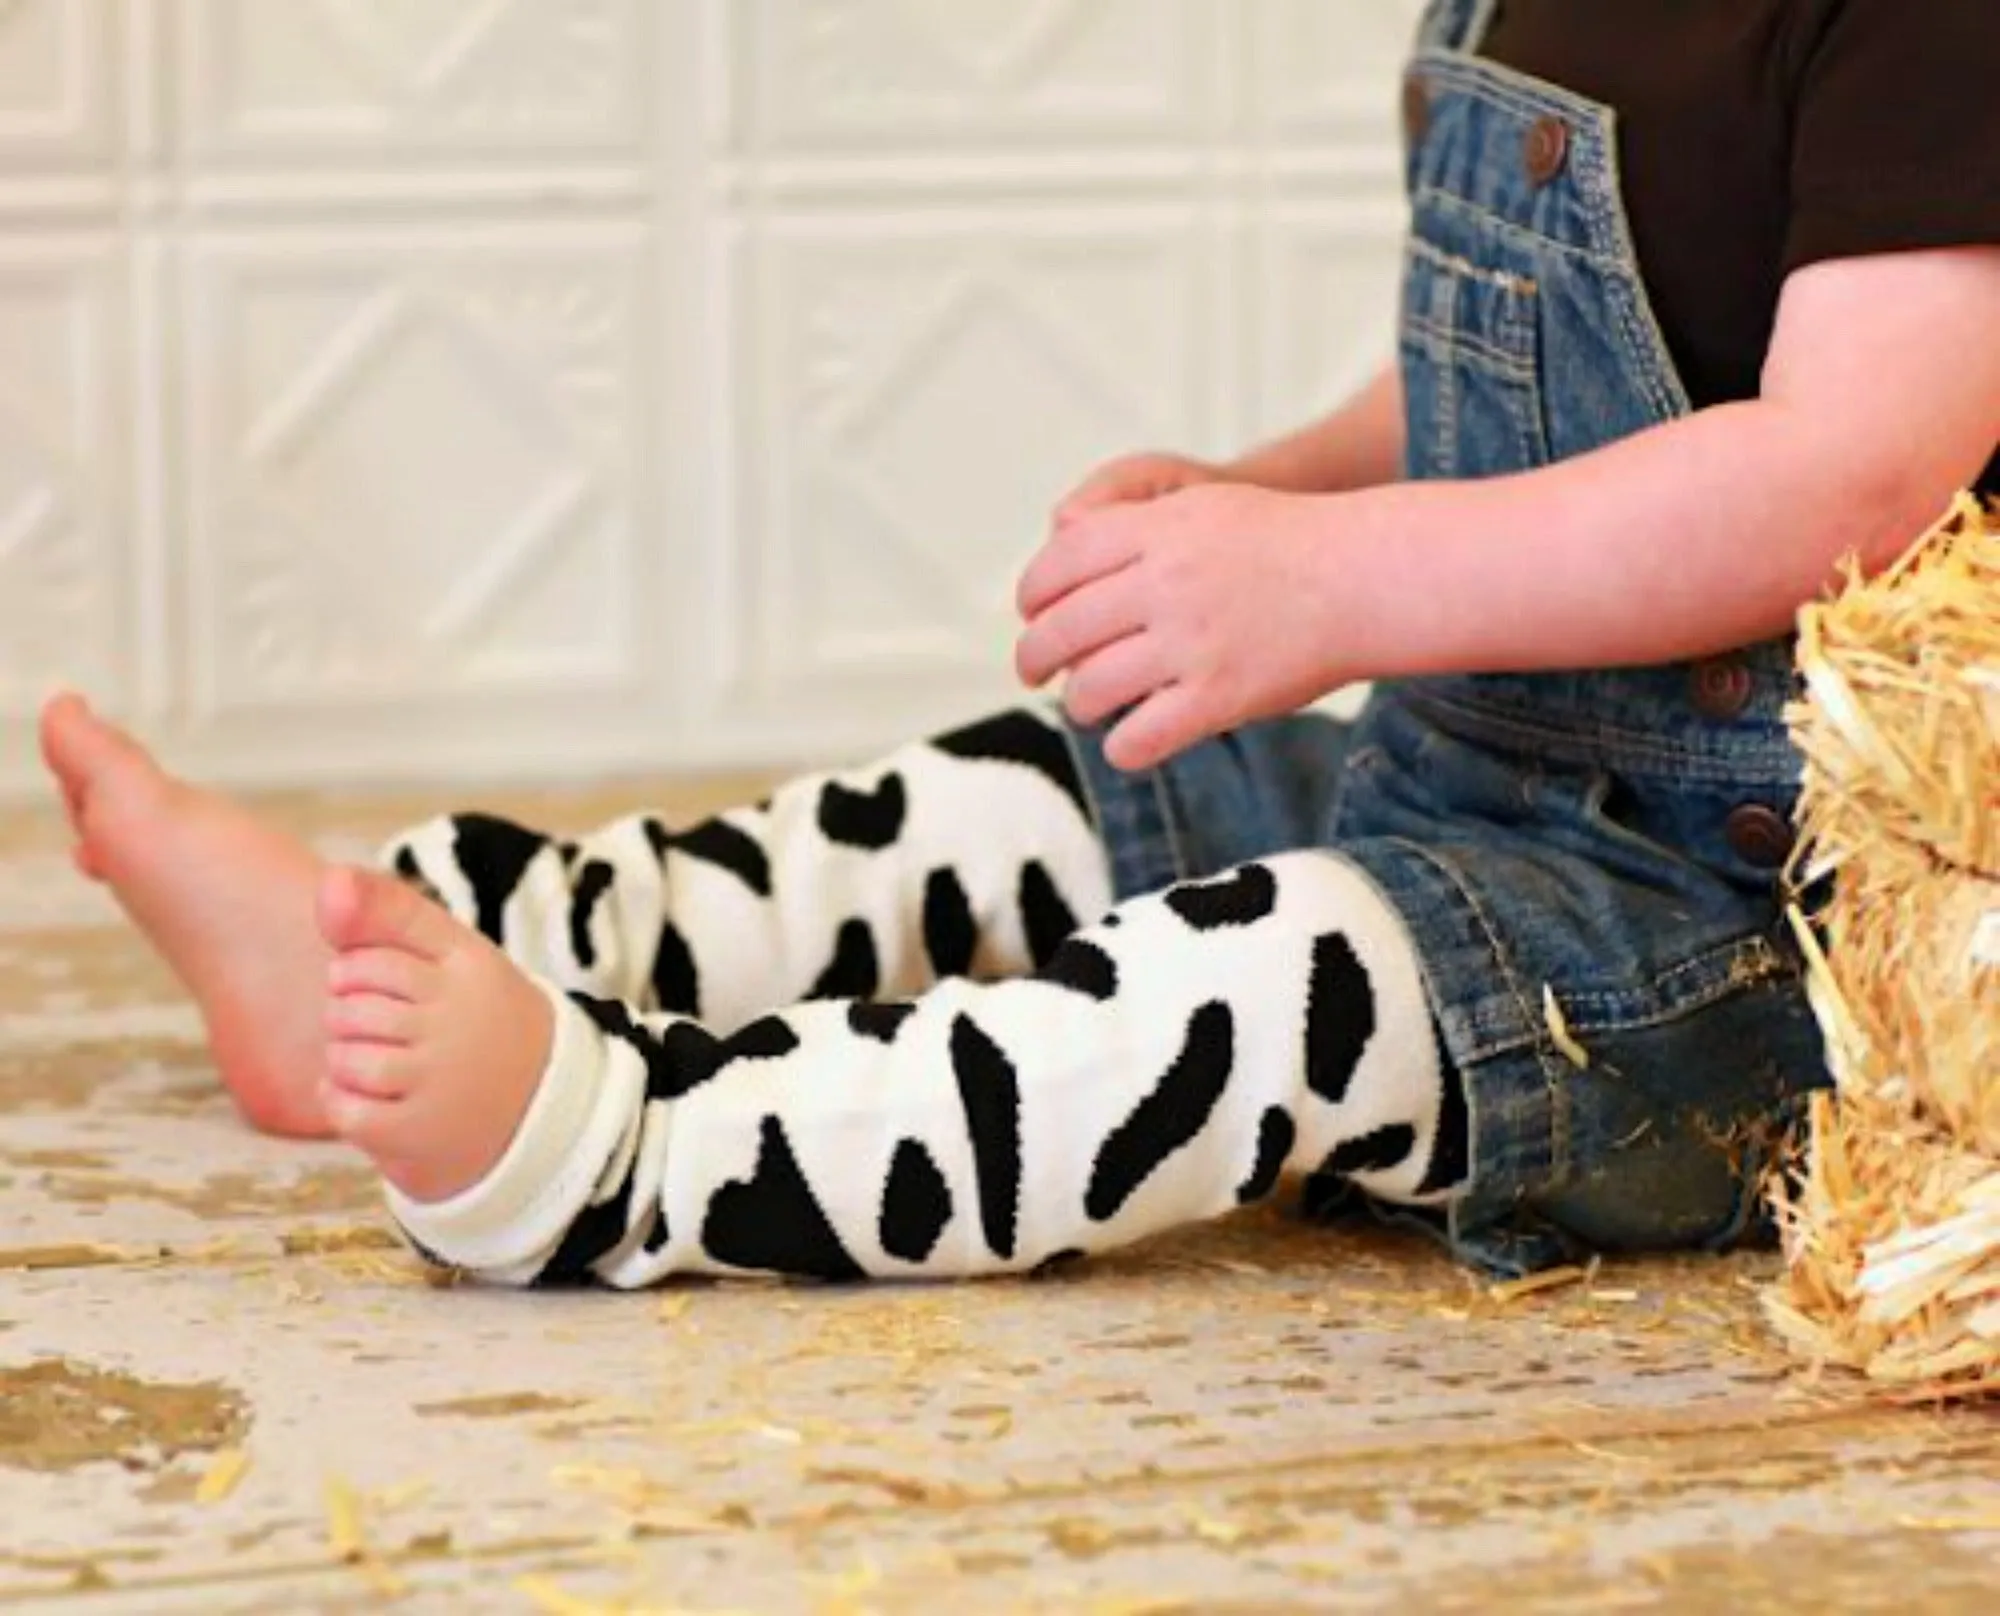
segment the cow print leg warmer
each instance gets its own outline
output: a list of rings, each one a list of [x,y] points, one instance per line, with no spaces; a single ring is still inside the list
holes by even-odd
[[[1099,1252],[1266,1197],[1287,1169],[1340,1174],[1381,1199],[1438,1205],[1467,1179],[1467,1113],[1457,1078],[1441,1066],[1413,947],[1398,916],[1363,875],[1333,853],[1299,851],[1129,902],[1054,948],[1036,975],[993,983],[947,979],[911,1000],[808,1002],[721,1035],[695,1020],[578,993],[562,998],[550,1065],[505,1157],[482,1182],[449,1201],[425,1205],[391,1193],[391,1205],[415,1245],[436,1260],[505,1284],[593,1280],[634,1288],[677,1274],[773,1274],[829,1280],[939,1278],[1031,1270],[1059,1256]],[[999,926],[1009,947],[1022,947],[1017,913]]]
[[[1109,865],[1092,824],[1064,732],[1053,716],[1024,707],[899,751],[871,769],[794,780],[764,802],[676,832],[649,815],[627,818],[575,842],[482,814],[436,819],[392,843],[386,864],[506,950],[525,969],[558,987],[698,1020],[724,1034],[774,1007],[817,998],[870,1000],[911,995],[948,976],[1011,976],[1039,968],[1080,922],[1096,920],[1111,903]]]

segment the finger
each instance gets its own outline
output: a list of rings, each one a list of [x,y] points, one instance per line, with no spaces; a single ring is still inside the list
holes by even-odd
[[[1072,720],[1082,727],[1093,727],[1119,711],[1136,707],[1169,683],[1170,676],[1156,638],[1141,632],[1112,644],[1083,661],[1071,674],[1064,693],[1065,708]]]
[[[1061,671],[1076,665],[1080,660],[1140,630],[1146,625],[1137,591],[1124,586],[1114,577],[1068,594],[1033,620],[1018,641],[1016,659],[1018,674],[1030,688],[1037,688]]]
[[[1056,526],[1061,527],[1071,523],[1092,510],[1119,503],[1130,496],[1135,481],[1129,470],[1114,466],[1093,474],[1061,500],[1054,509],[1053,519]]]
[[[1157,689],[1113,729],[1105,743],[1105,756],[1117,769],[1139,771],[1155,767],[1213,732],[1204,719],[1201,703],[1186,685],[1167,685]]]
[[[1169,494],[1195,480],[1179,467],[1128,463],[1113,466],[1091,477],[1061,503],[1055,511],[1055,525],[1059,531],[1095,511],[1123,504],[1148,502]]]
[[[1137,559],[1140,547],[1136,524],[1121,519],[1116,507],[1093,512],[1046,543],[1024,570],[1017,592],[1017,603],[1023,618],[1033,619],[1068,594],[1087,583],[1123,569]]]

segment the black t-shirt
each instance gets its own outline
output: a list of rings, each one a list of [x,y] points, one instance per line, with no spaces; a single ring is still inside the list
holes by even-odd
[[[1483,49],[1491,59],[1612,107],[1617,114],[1626,204],[1641,270],[1667,342],[1696,407],[1755,397],[1785,276],[1816,261],[1891,251],[2000,243],[2000,0],[1501,0]],[[2000,453],[1983,484],[2000,496]]]

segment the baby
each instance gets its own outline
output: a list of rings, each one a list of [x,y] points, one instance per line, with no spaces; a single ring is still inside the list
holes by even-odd
[[[1065,501],[1021,583],[1023,680],[1063,683],[1066,711],[1030,704],[681,830],[641,815],[574,842],[471,813],[399,837],[379,873],[329,867],[228,800],[174,780],[74,696],[49,705],[43,736],[89,875],[105,881],[201,1004],[224,1082],[261,1128],[345,1137],[379,1163],[398,1224],[431,1257],[503,1283],[766,1271],[844,1280],[1015,1272],[1200,1220],[1265,1196],[1293,1169],[1442,1235],[1466,1259],[1513,1274],[1592,1251],[1727,1244],[1755,1227],[1759,1176],[1826,1070],[1781,913],[1799,766],[1785,730],[1794,616],[1849,554],[1882,565],[1990,466],[2000,434],[2000,105],[1986,78],[2000,41],[1992,0],[1438,0],[1427,9],[1404,91],[1411,213],[1397,363],[1336,413],[1229,465],[1143,455],[1106,466]],[[1301,709],[1357,680],[1373,688],[1354,724]]]

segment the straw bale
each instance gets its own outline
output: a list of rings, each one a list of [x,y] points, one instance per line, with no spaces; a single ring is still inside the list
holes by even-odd
[[[1967,496],[1892,569],[1870,580],[1851,570],[1837,596],[1802,613],[1799,654],[1804,691],[1789,720],[1806,762],[1795,890],[1814,899],[1813,915],[1792,911],[1837,1087],[1815,1103],[1807,1156],[1773,1186],[1788,1261],[1784,1282],[1765,1299],[1772,1324],[1802,1355],[1929,1395],[1965,1396],[2000,1390],[2000,521]]]

